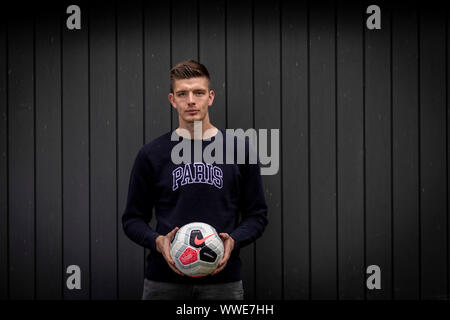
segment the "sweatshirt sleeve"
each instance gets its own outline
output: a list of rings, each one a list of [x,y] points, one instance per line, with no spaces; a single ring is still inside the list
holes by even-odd
[[[153,182],[154,176],[150,161],[141,148],[136,158],[131,173],[126,207],[122,217],[122,223],[124,232],[131,240],[139,245],[154,251],[156,250],[156,238],[160,235],[148,225],[152,217],[152,211],[154,203],[154,186]]]
[[[267,217],[267,206],[265,198],[260,169],[259,160],[258,162],[250,165],[247,152],[246,159],[246,163],[240,165],[240,169],[242,177],[240,191],[240,205],[242,218],[240,223],[234,231],[230,235],[235,241],[235,248],[239,248],[247,245],[253,242],[261,236],[268,222]],[[251,147],[247,147],[248,152],[257,152]]]

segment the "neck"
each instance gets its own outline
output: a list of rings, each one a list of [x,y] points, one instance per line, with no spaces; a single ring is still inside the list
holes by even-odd
[[[179,127],[176,130],[177,134],[185,138],[192,139],[192,137],[195,139],[208,139],[216,135],[218,129],[209,122],[204,120],[205,121],[185,122],[180,121]],[[189,135],[184,131],[185,130],[189,131]]]

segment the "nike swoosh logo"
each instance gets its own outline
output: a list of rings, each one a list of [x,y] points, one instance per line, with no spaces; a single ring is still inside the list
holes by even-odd
[[[197,237],[197,235],[195,236],[194,241],[195,245],[197,245],[197,246],[202,244],[209,238],[215,234],[212,234],[200,240]]]

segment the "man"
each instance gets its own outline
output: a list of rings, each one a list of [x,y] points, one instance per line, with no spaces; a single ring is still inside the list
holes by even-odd
[[[122,219],[124,231],[132,241],[150,250],[144,282],[143,299],[243,299],[243,290],[239,252],[240,248],[253,242],[262,234],[267,223],[267,210],[258,163],[230,163],[223,161],[206,165],[212,170],[205,170],[206,164],[198,164],[190,167],[186,164],[175,164],[172,158],[172,151],[180,138],[189,143],[201,143],[203,149],[221,135],[225,135],[225,130],[217,128],[210,123],[208,109],[214,102],[214,91],[210,89],[210,76],[205,66],[195,61],[182,61],[170,70],[171,91],[168,96],[170,103],[178,111],[179,127],[173,132],[169,132],[144,145],[138,153],[131,173],[127,203]],[[193,278],[183,275],[176,267],[170,255],[170,243],[179,227],[191,222],[206,222],[216,229],[224,244],[224,254],[213,274],[200,278]],[[151,219],[153,206],[157,222],[156,230],[152,229],[148,224]],[[245,159],[249,159],[250,149],[249,144],[245,141]],[[236,147],[224,144],[225,152]],[[211,178],[214,172],[215,180],[213,184]],[[179,173],[184,172],[182,181]],[[201,131],[196,130],[201,123]],[[201,166],[203,172],[197,172]]]

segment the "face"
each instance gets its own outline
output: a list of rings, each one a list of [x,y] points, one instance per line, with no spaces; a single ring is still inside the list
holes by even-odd
[[[204,121],[205,119],[209,121],[208,111],[208,107],[212,105],[214,98],[214,91],[209,89],[208,81],[206,77],[198,77],[194,78],[177,80],[174,83],[173,93],[169,93],[169,100],[174,108],[178,111],[180,122],[191,123],[195,121]]]

